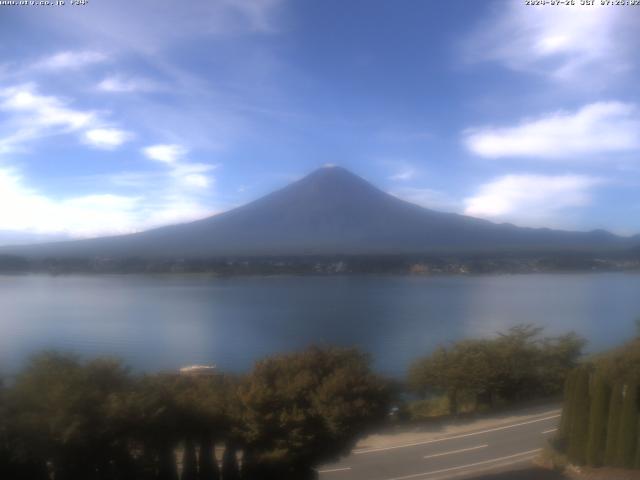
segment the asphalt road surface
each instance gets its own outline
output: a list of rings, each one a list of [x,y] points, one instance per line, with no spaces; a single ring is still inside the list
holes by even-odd
[[[514,423],[500,424],[480,430],[466,432],[423,441],[385,447],[356,450],[339,462],[334,464],[322,466],[318,471],[321,480],[440,480],[452,478],[468,478],[492,472],[498,472],[521,467],[532,461],[539,453],[545,442],[556,430],[560,415],[559,411],[549,411],[539,415],[526,418]]]

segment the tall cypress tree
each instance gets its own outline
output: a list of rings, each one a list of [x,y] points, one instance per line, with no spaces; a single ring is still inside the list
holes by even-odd
[[[565,383],[563,407],[558,436],[562,442],[566,442],[569,436],[571,423],[571,416],[573,405],[575,381],[577,373],[577,370],[572,370],[567,376]]]
[[[250,449],[246,448],[243,451],[241,470],[241,480],[254,480],[262,477],[262,473],[253,453]]]
[[[608,405],[611,394],[604,375],[600,373],[596,373],[593,380],[589,421],[589,429],[586,459],[587,463],[592,466],[600,466],[603,464],[605,451]]]
[[[199,476],[200,480],[220,480],[220,472],[215,454],[215,443],[209,434],[202,435],[200,446],[199,465]]]
[[[637,401],[638,397],[637,392],[638,388],[636,382],[630,382],[625,388],[617,442],[617,454],[615,460],[617,466],[628,468],[633,468],[635,457],[637,434],[638,414]]]
[[[635,458],[634,463],[634,468],[636,469],[640,469],[640,420],[638,421],[637,430],[637,438],[638,438],[637,442]]]
[[[617,452],[617,446],[621,412],[623,400],[623,384],[617,381],[612,388],[611,397],[609,404],[609,413],[607,421],[607,435],[605,451],[604,464],[608,466],[614,465],[615,463]]]
[[[198,480],[197,462],[196,454],[194,444],[191,439],[186,439],[184,446],[184,450],[182,462],[182,471],[181,480]]]
[[[169,443],[166,442],[162,444],[158,450],[158,471],[157,480],[178,480],[178,476],[174,449]]]
[[[586,458],[586,452],[588,437],[589,405],[589,372],[585,367],[579,369],[575,381],[574,391],[572,397],[571,425],[570,427],[568,453],[569,459],[579,465],[585,464]]]
[[[223,480],[240,480],[240,472],[238,463],[237,458],[237,450],[236,446],[232,440],[228,440],[226,444],[225,449],[223,454],[222,465],[222,476]]]

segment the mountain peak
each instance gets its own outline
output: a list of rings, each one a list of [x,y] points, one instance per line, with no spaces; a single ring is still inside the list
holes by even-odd
[[[328,163],[318,168],[307,175],[306,177],[323,176],[337,177],[342,176],[346,176],[360,178],[360,177],[343,167],[336,164]]]
[[[334,189],[358,191],[363,189],[380,191],[379,189],[357,175],[345,168],[334,164],[327,164],[315,170],[290,186],[291,187],[296,186],[300,188],[327,189],[336,190]]]

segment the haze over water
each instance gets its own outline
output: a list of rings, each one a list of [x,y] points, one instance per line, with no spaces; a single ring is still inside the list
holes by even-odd
[[[217,364],[222,370],[245,371],[259,357],[303,347],[313,343],[360,347],[372,354],[375,368],[382,373],[401,376],[411,360],[432,350],[439,344],[467,337],[485,336],[523,322],[544,326],[550,335],[574,330],[589,339],[588,351],[596,351],[619,344],[635,332],[634,320],[640,315],[640,274],[537,274],[506,276],[457,276],[411,277],[407,276],[257,277],[216,278],[204,276],[0,276],[0,370],[16,370],[32,352],[50,348],[75,352],[85,356],[116,355],[138,370],[172,369],[195,363]]]

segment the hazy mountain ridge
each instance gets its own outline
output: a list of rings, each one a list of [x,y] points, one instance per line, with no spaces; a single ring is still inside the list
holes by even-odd
[[[639,237],[624,238],[602,230],[579,232],[516,227],[510,224],[497,224],[484,220],[457,214],[433,211],[401,200],[378,189],[363,179],[340,167],[323,167],[300,180],[250,203],[218,215],[194,222],[169,226],[135,234],[94,239],[0,248],[0,253],[39,257],[138,257],[191,258],[219,256],[373,254],[401,254],[445,252],[547,250],[592,250],[629,248],[639,243]]]
[[[36,233],[11,230],[0,230],[0,246],[13,245],[26,245],[39,243],[63,241],[70,240],[69,236],[65,234],[52,234]]]

